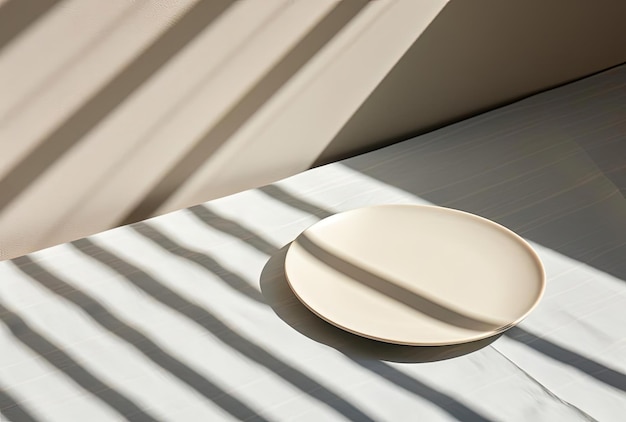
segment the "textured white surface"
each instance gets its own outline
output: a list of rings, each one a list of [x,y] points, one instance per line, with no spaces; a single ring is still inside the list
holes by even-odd
[[[317,320],[290,293],[282,275],[264,272],[268,259],[319,217],[286,204],[258,191],[248,191],[204,205],[216,215],[205,224],[191,210],[183,210],[131,227],[118,228],[89,238],[98,250],[81,241],[48,249],[0,265],[0,302],[95,376],[159,420],[228,419],[232,416],[189,385],[179,365],[168,370],[161,360],[149,358],[151,348],[137,336],[124,337],[129,325],[201,378],[210,381],[268,420],[363,420],[367,416],[375,420],[395,420],[409,413],[430,420],[556,420],[586,420],[585,412],[603,420],[618,420],[626,403],[624,392],[506,336],[473,353],[439,362],[421,363],[424,351],[380,346],[372,341],[360,339]],[[616,322],[624,314],[625,290],[623,283],[536,244],[549,273],[547,297],[521,327],[620,373],[623,386],[624,327]],[[52,368],[38,348],[29,348],[6,328],[11,320],[5,311],[0,340],[0,384],[19,406],[43,420],[115,420],[119,417],[105,403],[72,382],[71,371]],[[281,182],[278,186],[314,207],[334,212],[381,203],[424,203],[420,199],[351,170],[337,163]],[[585,329],[578,320],[562,315],[580,313],[583,297],[605,305],[583,315],[586,325],[602,327],[607,319],[615,322],[610,330]],[[116,270],[103,263],[110,252],[125,262]],[[198,307],[197,320],[178,302]],[[569,341],[574,336],[596,336],[592,341]],[[9,416],[16,410],[4,402],[2,412]],[[579,293],[559,303],[556,299],[574,291]],[[283,300],[277,300],[268,290],[280,290]],[[72,293],[75,289],[90,297],[85,301]],[[386,362],[401,355],[405,363]],[[46,281],[46,273],[59,279],[55,282]],[[104,309],[87,305],[97,300]],[[106,323],[113,315],[120,323]],[[332,392],[328,399],[319,391]],[[63,298],[77,299],[81,306]]]

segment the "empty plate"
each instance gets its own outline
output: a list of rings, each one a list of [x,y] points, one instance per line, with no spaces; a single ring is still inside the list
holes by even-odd
[[[537,304],[545,289],[545,274],[537,254],[523,239],[503,226],[478,216],[457,210],[433,206],[409,205],[385,205],[358,209],[334,215],[315,224],[303,232],[290,246],[286,256],[285,269],[290,286],[301,302],[321,318],[349,332],[372,339],[397,344],[430,346],[455,344],[483,339],[499,333],[521,321]]]

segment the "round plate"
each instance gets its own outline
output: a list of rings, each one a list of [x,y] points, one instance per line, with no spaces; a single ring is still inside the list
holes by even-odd
[[[376,340],[397,344],[430,346],[455,344],[487,338],[511,327],[520,321],[538,304],[545,287],[545,274],[540,260],[532,248],[521,237],[494,222],[466,212],[433,206],[409,205],[385,205],[358,209],[334,215],[319,222],[303,232],[290,246],[285,260],[285,272],[292,290],[302,303],[321,318],[349,332]]]

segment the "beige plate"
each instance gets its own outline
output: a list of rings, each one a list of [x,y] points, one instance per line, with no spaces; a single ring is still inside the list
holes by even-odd
[[[432,206],[402,205],[383,205],[344,212],[322,220],[303,232],[289,247],[285,263],[287,279],[296,296],[313,312],[328,322],[355,334],[385,342],[409,345],[450,345],[482,339],[499,333],[521,321],[537,304],[545,288],[544,270],[538,256],[523,239],[511,231],[489,220],[461,211]]]

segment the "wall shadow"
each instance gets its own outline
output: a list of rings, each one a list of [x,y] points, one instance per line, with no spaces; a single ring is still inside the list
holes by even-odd
[[[314,314],[299,301],[292,291],[285,276],[284,263],[289,244],[281,249],[269,259],[262,272],[260,279],[261,290],[268,304],[273,309],[277,316],[294,329],[315,341],[329,346],[354,359],[378,360],[391,362],[418,363],[437,361],[458,357],[479,350],[495,341],[500,335],[495,336],[479,341],[449,346],[408,346],[386,343],[364,338],[340,329],[325,321]]]
[[[316,160],[315,166],[352,156],[443,127],[450,124],[612,67],[626,61],[625,51],[617,40],[623,38],[623,24],[618,16],[626,14],[626,5],[605,1],[602,8],[580,2],[528,0],[503,2],[490,0],[477,3],[454,0],[448,3],[343,126]],[[594,25],[593,31],[585,30],[585,25]]]
[[[177,189],[203,165],[209,157],[221,146],[287,82],[364,8],[370,0],[345,0],[340,2],[288,52],[233,106],[225,114],[154,186],[117,225],[123,225],[137,222],[150,216],[175,193]]]
[[[349,168],[436,204],[473,213],[495,221],[532,241],[626,281],[626,199],[623,192],[626,179],[626,122],[622,110],[626,100],[626,65],[585,79],[380,150],[345,160],[341,163]]]
[[[39,142],[38,146],[12,168],[8,174],[0,181],[0,211],[4,208],[58,160],[83,139],[83,137],[105,118],[183,48],[216,19],[232,4],[232,0],[216,0],[208,2],[199,2],[175,23],[131,62],[122,69],[104,86],[89,99],[75,112]]]
[[[38,19],[54,7],[61,0],[10,0],[0,7],[0,51]]]

